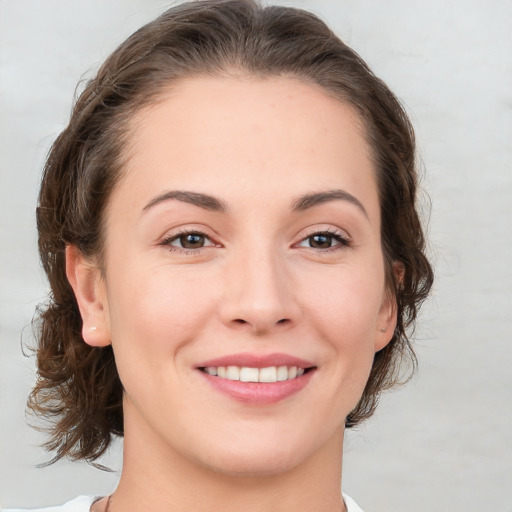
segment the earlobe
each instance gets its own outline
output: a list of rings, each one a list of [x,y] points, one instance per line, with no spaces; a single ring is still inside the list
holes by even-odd
[[[82,336],[85,342],[92,346],[102,347],[111,344],[105,284],[99,268],[82,254],[76,246],[68,245],[65,252],[66,260],[66,275],[75,295],[82,319]]]

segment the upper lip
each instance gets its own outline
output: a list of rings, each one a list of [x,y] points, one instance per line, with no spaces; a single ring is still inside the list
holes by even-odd
[[[276,366],[286,366],[291,367],[295,366],[304,369],[314,367],[314,363],[294,356],[282,353],[273,353],[264,355],[247,353],[239,353],[219,357],[202,362],[196,366],[197,368],[234,366],[241,367],[262,368]]]

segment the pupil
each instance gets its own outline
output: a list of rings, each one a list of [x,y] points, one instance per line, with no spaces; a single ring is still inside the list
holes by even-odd
[[[315,248],[329,248],[331,245],[331,237],[326,235],[314,235],[312,238],[310,245]]]
[[[187,248],[191,248],[202,247],[204,244],[204,236],[199,234],[195,234],[191,234],[183,235],[180,240],[182,247]]]

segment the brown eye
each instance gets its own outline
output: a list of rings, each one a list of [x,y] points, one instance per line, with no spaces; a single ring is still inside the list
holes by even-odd
[[[179,234],[166,241],[165,244],[177,249],[201,249],[201,248],[214,245],[207,235],[200,232],[188,232]]]
[[[333,243],[333,238],[331,235],[323,234],[317,234],[308,238],[310,247],[315,248],[324,249],[332,247]]]
[[[197,248],[205,246],[205,236],[197,233],[190,233],[186,234],[180,236],[179,238],[181,246],[185,248]]]
[[[320,250],[336,249],[350,246],[350,242],[344,233],[318,232],[305,238],[299,243],[299,247],[303,247]]]

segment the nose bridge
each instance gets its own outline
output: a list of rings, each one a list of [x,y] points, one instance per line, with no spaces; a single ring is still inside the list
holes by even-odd
[[[233,256],[227,278],[227,286],[226,301],[223,314],[224,321],[232,325],[243,326],[256,332],[263,332],[271,329],[278,325],[290,324],[297,317],[298,309],[291,288],[292,284],[284,259],[284,255],[270,243],[264,243],[260,242],[257,247],[253,245],[245,249],[241,247]]]

